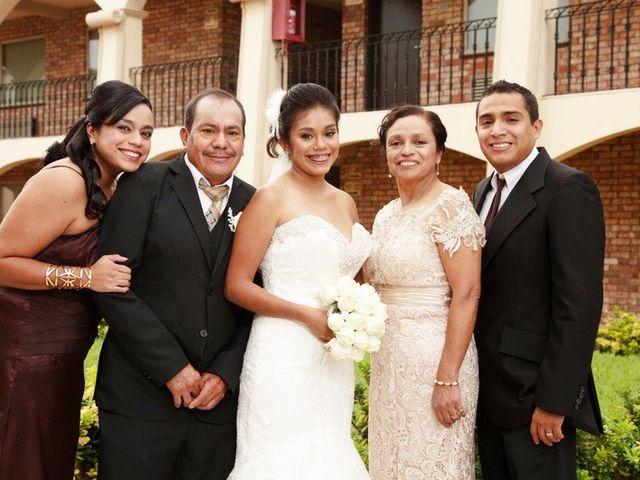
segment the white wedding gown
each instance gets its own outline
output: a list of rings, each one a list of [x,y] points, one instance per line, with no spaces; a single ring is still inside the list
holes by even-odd
[[[354,391],[354,363],[348,360],[339,361],[329,358],[323,365],[323,343],[298,321],[256,316],[246,350],[241,378],[238,417],[238,445],[234,469],[228,478],[235,480],[360,480],[370,478],[350,436]],[[302,215],[277,227],[260,268],[265,289],[277,296],[297,303],[322,308],[317,295],[320,287],[344,275],[355,276],[371,252],[371,240],[367,231],[359,223],[352,226],[350,241],[330,223],[316,215]]]

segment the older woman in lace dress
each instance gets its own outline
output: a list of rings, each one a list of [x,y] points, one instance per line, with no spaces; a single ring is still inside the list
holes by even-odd
[[[414,479],[474,479],[474,427],[478,388],[477,352],[472,337],[480,291],[481,253],[485,232],[466,193],[440,182],[438,174],[447,133],[438,116],[417,106],[404,105],[393,108],[385,117],[378,131],[389,169],[397,182],[399,197],[383,207],[377,214],[373,228],[374,250],[365,267],[366,280],[375,287],[389,307],[389,321],[381,350],[372,355],[371,368],[369,444],[370,473],[373,480]]]

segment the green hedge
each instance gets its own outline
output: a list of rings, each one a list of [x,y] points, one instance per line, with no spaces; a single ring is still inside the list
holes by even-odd
[[[620,396],[625,412],[623,418],[608,422],[605,418],[605,434],[601,436],[594,436],[578,431],[578,452],[577,459],[579,480],[607,480],[640,479],[640,393],[626,391]]]
[[[352,438],[359,453],[364,462],[368,465],[368,429],[369,407],[368,397],[369,389],[370,367],[369,355],[367,354],[363,360],[356,366],[356,378],[354,408],[352,418]]]
[[[76,455],[76,465],[74,479],[78,480],[97,479],[98,448],[99,434],[98,410],[93,400],[93,396],[95,385],[97,367],[95,364],[85,368],[85,390],[82,402],[80,418],[80,431],[78,445],[78,449]]]
[[[596,351],[612,353],[618,355],[627,355],[640,354],[640,320],[637,315],[622,310],[622,309],[615,307],[607,318],[600,325],[596,342]]]

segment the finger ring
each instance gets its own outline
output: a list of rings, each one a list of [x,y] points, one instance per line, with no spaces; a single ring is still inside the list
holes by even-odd
[[[466,412],[464,408],[459,408],[458,410],[457,408],[457,412],[462,416],[466,415]]]
[[[554,435],[554,433],[552,432],[547,432],[545,433],[546,437],[553,437]]]

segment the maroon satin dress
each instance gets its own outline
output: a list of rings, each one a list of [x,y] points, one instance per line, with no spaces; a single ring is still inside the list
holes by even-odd
[[[72,480],[79,427],[79,415],[84,386],[83,361],[96,335],[98,316],[90,292],[85,290],[44,290],[38,291],[0,288],[0,480]],[[86,266],[94,262],[99,229],[97,225],[80,234],[59,237],[35,258],[50,264]]]

